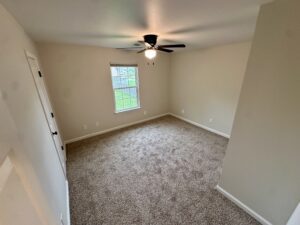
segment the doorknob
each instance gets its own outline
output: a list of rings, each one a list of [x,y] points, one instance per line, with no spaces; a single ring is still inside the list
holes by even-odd
[[[57,135],[58,134],[56,130],[55,132],[52,132],[52,135]]]

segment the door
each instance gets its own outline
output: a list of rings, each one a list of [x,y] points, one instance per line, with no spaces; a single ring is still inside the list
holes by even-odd
[[[48,124],[49,130],[49,135],[51,135],[55,145],[57,153],[59,157],[61,165],[63,169],[63,170],[66,177],[66,153],[57,125],[51,104],[48,95],[44,81],[44,79],[39,67],[38,62],[36,57],[30,53],[26,52],[26,54],[28,61],[34,80],[36,88],[38,92],[39,96],[43,109]]]

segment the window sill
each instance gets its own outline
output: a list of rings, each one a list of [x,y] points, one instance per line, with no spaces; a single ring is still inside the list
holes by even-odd
[[[125,112],[127,112],[137,110],[142,108],[139,106],[138,107],[127,109],[120,111],[116,111],[113,113],[117,114]]]

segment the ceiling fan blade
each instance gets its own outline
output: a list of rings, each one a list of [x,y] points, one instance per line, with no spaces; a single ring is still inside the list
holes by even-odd
[[[158,46],[157,50],[170,53],[174,51],[170,49],[161,48],[163,47],[159,46]]]
[[[141,53],[145,51],[147,49],[144,49],[139,51],[136,53]]]
[[[140,43],[144,45],[148,48],[152,47],[150,44],[144,41],[137,41]]]
[[[159,45],[159,47],[166,48],[185,48],[186,47],[185,44],[172,44],[170,45]]]

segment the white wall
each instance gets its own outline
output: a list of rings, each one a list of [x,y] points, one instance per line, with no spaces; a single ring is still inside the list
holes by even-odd
[[[230,136],[234,116],[243,79],[251,44],[248,42],[240,43],[222,46],[201,50],[175,53],[171,56],[170,89],[170,111],[173,113]],[[184,114],[181,112],[184,108]]]
[[[278,0],[271,4],[263,6],[261,10],[243,85],[231,137],[225,158],[220,186],[275,225],[284,225],[300,200],[300,144],[299,140],[300,134],[300,31],[299,27],[300,15],[300,0]]]
[[[0,135],[0,163],[2,164],[5,157],[8,153],[12,154],[12,160],[26,190],[30,199],[31,203],[36,209],[41,220],[41,224],[59,225],[60,213],[62,213],[66,225],[66,215],[67,215],[65,179],[55,149],[39,99],[25,54],[24,49],[36,54],[36,50],[34,45],[11,15],[0,5],[0,101],[0,110],[1,114],[0,119],[1,130]],[[14,211],[16,217],[22,215]]]
[[[124,124],[133,122],[168,112],[168,90],[169,58],[168,54],[159,54],[155,62],[155,66],[148,65],[143,54],[132,53],[112,49],[89,46],[58,44],[39,44],[38,48],[40,55],[46,81],[62,133],[63,133],[64,140],[68,140],[108,129]],[[109,63],[132,64],[137,63],[139,71],[140,95],[141,109],[117,114],[114,113],[114,104]],[[83,130],[83,125],[87,125],[87,129]],[[146,109],[148,115],[143,115]],[[98,121],[100,126],[95,126]]]

